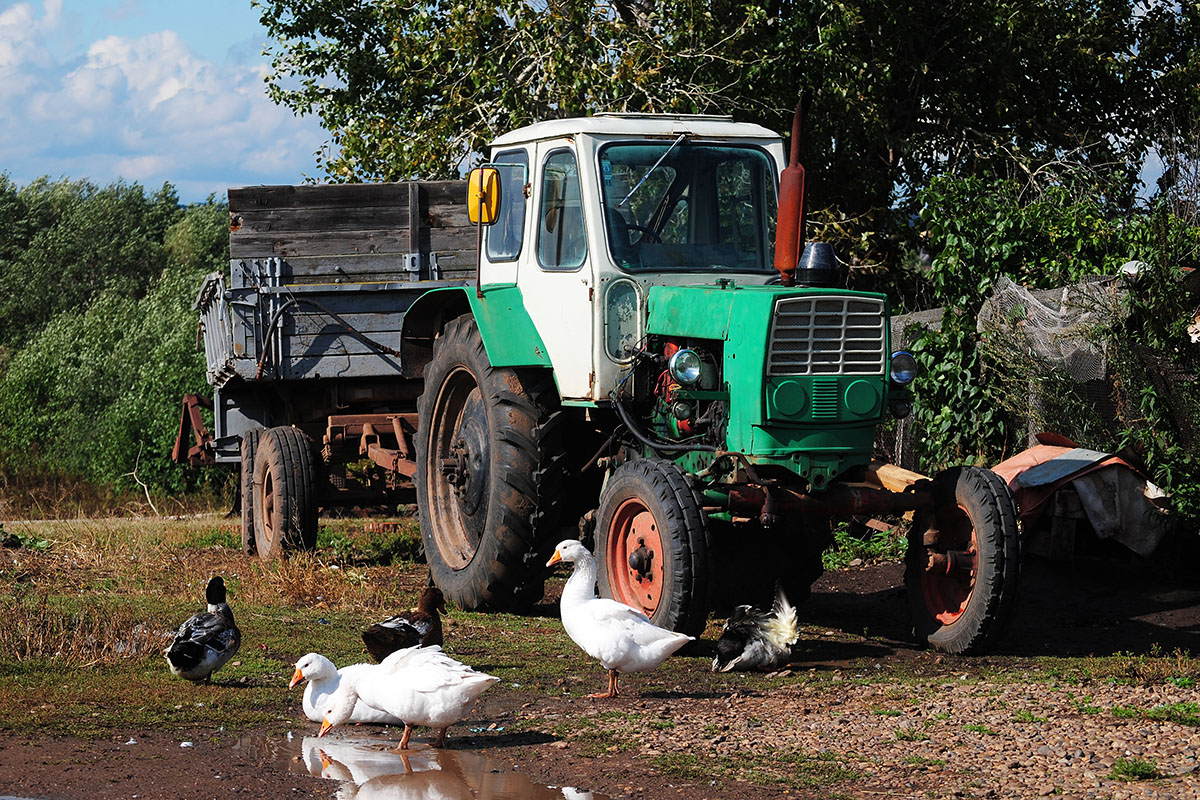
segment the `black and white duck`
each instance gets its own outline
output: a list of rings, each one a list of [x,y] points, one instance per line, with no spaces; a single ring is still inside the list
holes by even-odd
[[[777,585],[774,603],[769,613],[749,605],[738,605],[723,625],[723,632],[716,645],[717,653],[713,660],[711,669],[715,672],[740,671],[769,671],[783,668],[791,659],[791,648],[800,638],[796,611],[787,598],[781,586]]]
[[[439,645],[443,644],[443,632],[439,612],[445,613],[444,596],[438,588],[431,586],[424,590],[415,609],[393,616],[374,624],[362,631],[362,639],[371,657],[377,662],[381,662],[393,652],[410,647]]]
[[[228,662],[237,651],[241,643],[241,633],[235,623],[233,614],[226,601],[226,586],[221,576],[214,576],[208,583],[206,589],[207,611],[193,615],[180,626],[171,645],[165,652],[171,670],[175,675],[194,682],[210,682],[211,674]]]

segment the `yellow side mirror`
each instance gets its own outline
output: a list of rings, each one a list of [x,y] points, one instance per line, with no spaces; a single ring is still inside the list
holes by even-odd
[[[499,170],[493,167],[480,167],[470,171],[468,178],[467,205],[470,222],[474,225],[491,225],[496,222],[501,198],[501,184],[499,176]]]

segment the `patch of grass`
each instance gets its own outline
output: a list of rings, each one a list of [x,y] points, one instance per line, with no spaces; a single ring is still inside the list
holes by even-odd
[[[1195,679],[1189,676],[1172,676],[1167,678],[1167,682],[1179,688],[1190,689],[1195,687],[1196,683]]]
[[[1193,702],[1180,702],[1171,704],[1160,704],[1147,709],[1142,709],[1130,706],[1114,706],[1111,713],[1120,718],[1136,718],[1171,722],[1192,727],[1200,727],[1200,704]]]
[[[997,731],[985,725],[974,723],[964,725],[964,730],[970,732],[978,733],[984,735],[992,736],[997,735]]]
[[[932,758],[926,757],[915,754],[910,754],[904,758],[904,762],[916,766],[943,766],[947,764],[946,759]]]
[[[895,734],[896,740],[913,742],[926,741],[931,737],[923,730],[912,728],[901,728],[896,730]]]
[[[1118,758],[1114,764],[1108,778],[1115,780],[1136,781],[1157,779],[1162,776],[1155,762],[1151,759],[1135,758]]]
[[[237,549],[241,547],[241,533],[233,524],[194,531],[185,541],[181,543],[183,547],[196,548],[222,547],[226,548]]]
[[[1016,721],[1035,723],[1042,723],[1049,722],[1047,718],[1035,715],[1030,711],[1026,709],[1020,709],[1014,713],[1013,717]]]
[[[854,529],[847,522],[835,526],[833,533],[835,542],[822,555],[823,566],[827,569],[844,569],[857,558],[864,562],[899,561],[903,559],[906,547],[906,538],[899,528],[894,528],[888,531],[878,531],[868,528],[862,531]]]

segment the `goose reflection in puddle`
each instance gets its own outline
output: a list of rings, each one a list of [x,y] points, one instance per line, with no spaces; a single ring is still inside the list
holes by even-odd
[[[302,760],[310,775],[342,782],[336,797],[342,800],[606,800],[605,796],[571,787],[556,787],[534,784],[527,776],[499,769],[491,760],[472,752],[425,748],[402,752],[391,750],[391,742],[368,740],[331,740],[324,738],[304,737]]]

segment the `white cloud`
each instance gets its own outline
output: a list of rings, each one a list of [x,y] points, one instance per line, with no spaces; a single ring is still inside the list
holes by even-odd
[[[297,182],[314,169],[313,153],[327,137],[312,118],[298,118],[267,100],[262,79],[263,63],[215,63],[200,57],[179,31],[163,30],[138,36],[108,35],[96,38],[70,56],[58,55],[46,43],[80,21],[64,19],[61,0],[47,0],[39,10],[31,3],[19,3],[0,13],[0,168],[20,184],[44,174],[105,184],[123,178],[153,187],[167,181],[178,186],[184,200],[197,200],[232,185]],[[138,2],[124,2],[113,13],[137,14]]]

